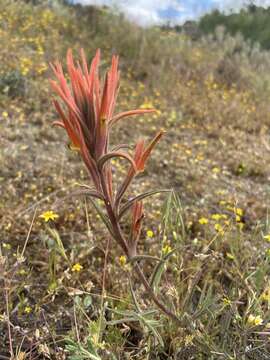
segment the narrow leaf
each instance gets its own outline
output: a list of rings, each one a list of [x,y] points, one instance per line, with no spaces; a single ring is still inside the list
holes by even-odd
[[[114,236],[113,230],[108,217],[104,214],[101,208],[98,204],[97,204],[98,203],[91,198],[89,199],[92,204],[100,217],[112,236],[113,238]]]
[[[161,279],[163,273],[165,269],[165,264],[167,260],[171,257],[178,248],[175,248],[162,258],[159,262],[155,267],[150,279],[150,284],[154,291],[156,291],[157,288]]]
[[[98,167],[101,171],[105,163],[109,160],[113,158],[124,158],[130,162],[130,163],[134,169],[135,172],[136,170],[136,165],[132,158],[126,153],[118,151],[119,152],[112,152],[105,155],[101,157],[98,161]]]
[[[131,264],[137,261],[144,260],[149,260],[158,261],[162,260],[160,258],[149,255],[136,255],[129,259],[128,263],[132,263]]]
[[[160,193],[166,192],[170,192],[172,190],[160,189],[162,190],[157,190],[149,191],[134,197],[126,202],[121,208],[118,215],[119,221],[122,217],[136,201],[140,201],[146,198],[154,195]]]

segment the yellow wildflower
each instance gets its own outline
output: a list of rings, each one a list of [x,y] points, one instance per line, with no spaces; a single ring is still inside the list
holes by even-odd
[[[83,266],[81,264],[77,263],[73,265],[71,270],[73,271],[71,272],[80,272],[83,268]]]
[[[235,258],[233,254],[227,252],[226,255],[227,258],[231,260],[235,260],[233,259]]]
[[[147,237],[152,238],[154,234],[152,230],[148,230],[146,234],[147,234]]]
[[[49,222],[47,221],[51,220],[53,221],[59,217],[59,215],[52,211],[47,211],[45,212],[38,217],[42,218],[45,222]]]
[[[231,305],[231,300],[229,300],[229,299],[225,297],[226,298],[222,298],[224,299],[222,300],[224,305],[229,306]]]
[[[263,322],[263,320],[259,315],[255,316],[251,314],[250,314],[247,320],[247,323],[252,326],[257,326],[262,324]]]
[[[11,249],[11,245],[9,243],[5,243],[5,241],[2,245],[4,249],[5,247],[8,251],[9,250]]]
[[[209,221],[207,218],[203,217],[199,219],[199,223],[202,225],[204,225],[208,223]]]
[[[260,300],[266,301],[270,301],[270,288],[267,288],[262,294],[260,298],[262,299]]]
[[[187,335],[184,340],[185,346],[187,346],[194,343],[192,343],[192,342],[195,336],[196,335]]]
[[[264,239],[269,242],[270,242],[270,232],[269,234],[264,236]]]
[[[236,214],[240,216],[243,216],[243,210],[240,208],[236,208],[235,211]]]
[[[125,256],[121,255],[123,256],[120,256],[119,260],[120,264],[122,267],[126,265],[127,260]]]
[[[216,167],[215,166],[212,170],[212,172],[216,174],[220,172],[221,171],[220,168]]]
[[[236,222],[241,222],[241,217],[238,215],[237,214],[235,218]]]
[[[263,319],[259,316],[256,316],[254,320],[254,325],[257,326],[262,324],[263,323]]]
[[[217,224],[219,223],[215,224],[215,230],[222,235],[224,234],[224,232],[223,227],[219,224]]]
[[[24,308],[24,312],[27,314],[29,314],[32,310],[33,309],[29,306],[27,306]]]
[[[162,251],[163,255],[165,255],[165,256],[172,251],[172,248],[167,244],[168,245],[164,245],[164,248],[163,246]]]
[[[217,221],[221,219],[222,215],[220,214],[214,214],[211,216],[213,220]]]
[[[8,118],[8,112],[7,111],[3,111],[2,114],[2,115],[4,118]]]

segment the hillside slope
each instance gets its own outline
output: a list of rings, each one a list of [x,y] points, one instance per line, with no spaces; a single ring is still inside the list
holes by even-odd
[[[156,188],[174,188],[182,202],[181,215],[185,229],[173,221],[175,212],[170,213],[171,224],[164,234],[158,225],[164,221],[162,207],[165,197],[155,197],[155,201],[148,201],[143,235],[145,242],[140,244],[141,251],[156,256],[164,251],[164,246],[177,249],[177,256],[167,264],[168,273],[161,288],[161,297],[167,293],[175,307],[193,327],[179,330],[158,315],[161,335],[166,346],[157,346],[146,327],[121,324],[117,327],[107,327],[97,348],[104,358],[126,359],[128,353],[132,359],[165,359],[230,359],[242,359],[248,346],[251,356],[269,356],[269,340],[265,340],[270,316],[268,309],[269,304],[261,294],[268,294],[269,250],[265,237],[270,231],[266,218],[269,206],[270,156],[270,70],[269,53],[244,42],[242,38],[225,35],[222,31],[196,41],[172,31],[156,28],[142,29],[106,8],[101,9],[63,6],[58,3],[36,5],[8,0],[0,0],[0,143],[0,204],[1,248],[6,260],[6,274],[12,273],[12,282],[8,284],[14,351],[22,341],[21,351],[37,357],[64,358],[65,336],[76,339],[78,330],[83,341],[96,334],[102,287],[103,255],[106,249],[107,233],[83,198],[66,197],[78,188],[76,183],[87,183],[87,177],[77,154],[69,150],[64,132],[51,126],[56,118],[48,79],[53,76],[48,64],[58,59],[64,62],[67,49],[72,48],[76,57],[80,48],[84,48],[90,61],[98,47],[102,49],[102,71],[108,66],[112,52],[120,55],[121,79],[118,109],[125,110],[140,107],[158,109],[154,115],[126,120],[119,124],[111,141],[134,144],[140,134],[148,139],[161,129],[168,131],[154,152],[148,167],[133,187],[134,192]],[[125,271],[118,266],[120,254],[112,249],[106,282],[106,307],[132,308]],[[51,208],[60,216],[55,225],[70,260],[66,263],[59,252],[53,250],[53,241],[39,215]],[[0,309],[0,356],[8,356],[9,350],[4,296]],[[91,307],[86,307],[87,318],[78,310],[78,328],[74,319],[74,299],[87,293],[92,293]],[[22,249],[27,238],[25,260],[16,264],[16,252]],[[120,179],[126,170],[121,161],[112,165]],[[250,327],[249,315],[261,317],[260,328]],[[82,264],[84,270],[75,275],[69,267],[76,262]],[[145,310],[149,305],[142,294],[140,299]],[[150,276],[150,267],[146,263],[145,270]]]

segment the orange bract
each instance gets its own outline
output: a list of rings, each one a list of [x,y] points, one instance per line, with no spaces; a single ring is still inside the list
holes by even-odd
[[[147,113],[155,111],[154,109],[139,109],[127,111],[114,116],[114,112],[119,85],[118,57],[113,55],[111,66],[106,75],[105,80],[102,86],[99,76],[100,52],[98,49],[88,69],[85,53],[81,49],[81,63],[75,64],[71,50],[68,50],[67,57],[67,68],[70,81],[69,85],[66,79],[61,63],[57,62],[51,66],[58,81],[51,80],[51,85],[56,94],[61,98],[62,104],[57,100],[53,100],[54,105],[60,117],[59,121],[54,122],[54,125],[64,127],[74,147],[78,148],[92,178],[97,188],[99,188],[99,175],[97,165],[98,161],[105,156],[105,159],[120,155],[123,157],[123,153],[110,153],[108,147],[109,132],[112,126],[120,120],[125,117]],[[143,171],[145,163],[150,154],[151,150],[160,138],[162,134],[160,131],[154,139],[146,149],[144,149],[144,141],[139,141],[136,147],[134,163],[127,153],[125,156],[129,161],[137,166],[137,171]],[[104,170],[106,173],[107,180],[111,179],[110,171],[107,166]],[[112,191],[111,186],[109,186],[110,194]],[[135,167],[132,174],[136,173]]]

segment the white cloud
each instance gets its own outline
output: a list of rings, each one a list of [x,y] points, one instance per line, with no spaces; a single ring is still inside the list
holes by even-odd
[[[73,3],[80,3],[86,5],[102,5],[113,6],[121,10],[126,14],[128,18],[142,25],[158,24],[164,22],[164,18],[161,16],[160,12],[165,11],[168,9],[172,9],[179,14],[179,18],[186,11],[186,7],[182,5],[183,1],[175,0],[111,0],[74,0]]]
[[[173,23],[181,23],[186,20],[195,18],[212,9],[217,8],[223,11],[228,11],[232,10],[236,11],[240,10],[242,6],[249,4],[251,0],[73,0],[74,3],[79,3],[87,5],[96,5],[100,6],[102,5],[113,6],[124,12],[128,18],[139,24],[144,25],[158,24],[168,20],[163,13],[169,10],[173,11]],[[257,5],[266,7],[270,5],[270,0],[254,0],[253,3]]]

